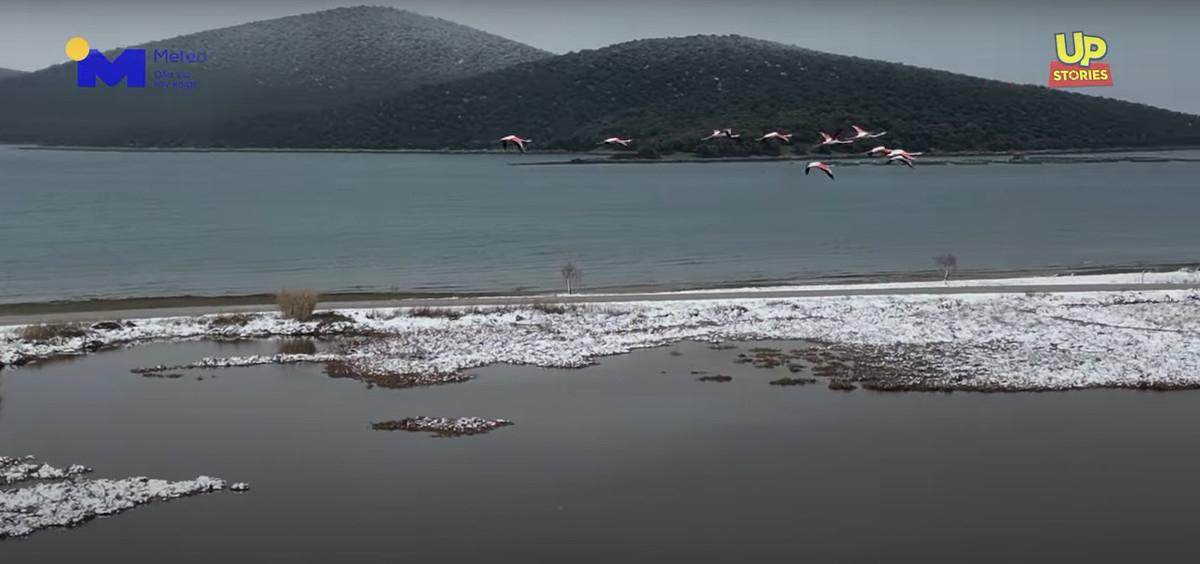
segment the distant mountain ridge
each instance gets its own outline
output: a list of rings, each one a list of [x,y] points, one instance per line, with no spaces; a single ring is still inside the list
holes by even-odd
[[[749,142],[756,135],[776,130],[794,133],[797,147],[807,148],[817,140],[817,131],[835,132],[855,124],[891,132],[879,142],[912,150],[957,150],[1066,149],[1200,144],[1200,117],[1133,103],[1027,85],[1013,86],[966,75],[826,53],[741,36],[692,36],[680,38],[640,40],[528,62],[459,80],[421,88],[386,99],[302,112],[280,112],[231,121],[200,130],[144,132],[108,143],[234,147],[467,149],[500,148],[497,139],[511,133],[534,139],[533,149],[590,150],[608,136],[633,137],[637,146],[664,151],[694,151],[707,156],[779,152],[777,145]],[[698,138],[721,126],[747,134],[738,142],[701,143]]]
[[[76,89],[73,61],[6,80],[0,89],[0,135],[31,141],[49,141],[65,136],[85,138],[106,135],[129,128],[179,126],[276,110],[316,108],[390,95],[418,87],[464,78],[515,64],[551,57],[552,53],[456,23],[391,8],[359,7],[334,9],[210,30],[135,46],[130,48],[206,51],[208,61],[192,73],[198,87],[188,90],[156,89],[148,76],[146,89],[100,86],[94,89]],[[160,67],[172,67],[147,62],[148,75]],[[110,59],[123,49],[106,52]]]

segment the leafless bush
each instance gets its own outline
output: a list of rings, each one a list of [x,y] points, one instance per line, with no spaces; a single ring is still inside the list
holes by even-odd
[[[285,290],[276,294],[276,301],[281,313],[287,318],[299,321],[307,321],[311,318],[319,300],[319,293],[313,290]]]
[[[955,255],[951,254],[946,254],[937,256],[933,257],[933,259],[938,266],[943,269],[944,275],[943,281],[947,281],[950,273],[957,270],[957,259]]]
[[[573,288],[577,283],[580,277],[580,270],[571,262],[569,261],[560,268],[560,273],[567,287],[567,293],[570,294],[573,292]]]

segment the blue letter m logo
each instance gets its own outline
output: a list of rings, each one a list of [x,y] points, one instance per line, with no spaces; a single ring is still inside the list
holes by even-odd
[[[140,88],[145,86],[146,69],[145,51],[141,49],[127,49],[123,51],[111,62],[98,50],[92,48],[86,58],[77,62],[77,87],[85,87],[92,88],[96,86],[96,77],[100,78],[107,86],[116,86],[122,79],[126,79],[126,86],[132,88]]]

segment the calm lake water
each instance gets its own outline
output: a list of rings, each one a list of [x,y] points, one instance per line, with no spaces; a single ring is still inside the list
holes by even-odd
[[[0,303],[93,297],[248,294],[305,286],[331,291],[509,291],[516,288],[559,289],[559,266],[568,259],[580,266],[584,287],[715,282],[932,270],[934,254],[956,253],[962,270],[1021,270],[1047,267],[1196,261],[1197,255],[1200,162],[898,167],[860,166],[838,168],[836,181],[803,173],[803,162],[509,167],[510,162],[555,159],[544,155],[297,154],[130,153],[0,150]]]
[[[1165,561],[1194,547],[1194,510],[1200,502],[1197,394],[1112,391],[1004,395],[836,393],[821,385],[781,388],[766,384],[782,373],[733,364],[734,351],[713,351],[698,343],[638,352],[572,371],[497,366],[479,371],[475,382],[426,389],[385,390],[323,376],[317,367],[294,366],[193,372],[178,380],[148,379],[128,372],[133,367],[273,349],[270,344],[149,346],[0,374],[0,454],[35,454],[55,464],[84,463],[97,469],[97,476],[187,479],[203,473],[252,484],[248,494],[221,493],[148,506],[72,530],[39,532],[24,540],[0,542],[0,560],[6,564],[60,562],[266,562],[681,562],[1086,562],[1093,564]],[[487,435],[449,439],[370,430],[370,422],[416,415],[505,417],[517,423]],[[729,383],[697,382],[691,370],[734,375]]]

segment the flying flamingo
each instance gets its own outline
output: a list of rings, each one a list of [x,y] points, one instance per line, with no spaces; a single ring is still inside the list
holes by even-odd
[[[782,134],[776,131],[773,131],[759,138],[758,137],[758,141],[764,141],[768,139],[776,139],[784,143],[790,143],[791,141],[792,134]]]
[[[629,148],[629,144],[633,139],[622,139],[618,137],[611,137],[605,140],[598,144],[601,145],[620,145],[626,148]]]
[[[818,132],[823,139],[812,147],[818,147],[837,144],[845,144],[853,142],[849,140],[844,140],[833,137],[823,132]]]
[[[507,151],[507,146],[511,143],[519,149],[523,153],[525,152],[525,148],[524,144],[532,142],[532,139],[524,139],[516,135],[509,135],[500,139],[503,148]]]
[[[867,152],[868,155],[889,157],[902,156],[910,159],[915,156],[923,154],[922,152],[910,153],[900,149],[891,149],[882,145],[874,148]]]
[[[831,180],[835,178],[830,167],[826,164],[822,162],[818,161],[813,161],[808,164],[805,169],[805,176],[810,172],[810,170],[815,168],[823,171]]]
[[[902,155],[895,155],[888,158],[888,162],[891,163],[899,162],[904,164],[910,168],[914,168],[913,160],[909,157]]]
[[[730,139],[734,139],[740,137],[740,134],[734,134],[731,129],[727,128],[725,129],[715,129],[709,136],[701,138],[703,140],[707,140],[720,137],[725,137]]]
[[[869,132],[856,125],[851,126],[855,132],[854,136],[847,138],[847,140],[851,141],[860,140],[858,139],[877,138],[886,135],[887,131],[883,131],[876,133]]]

